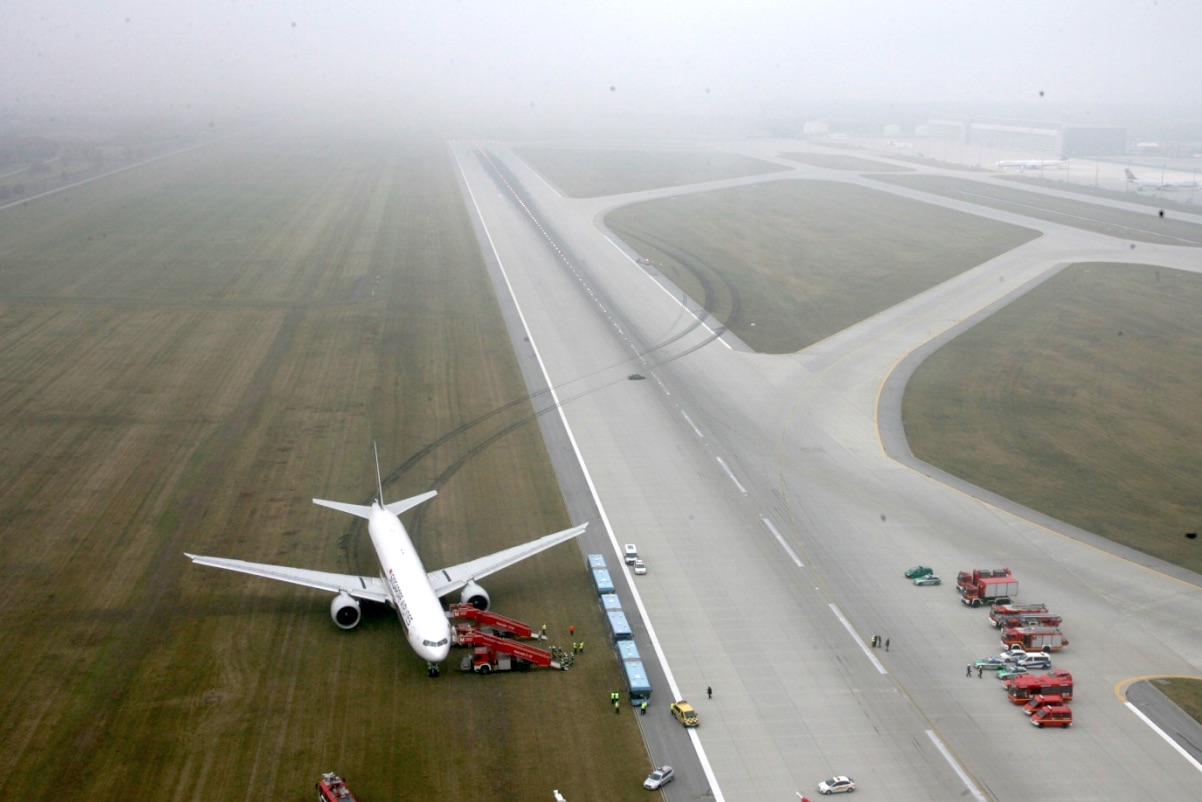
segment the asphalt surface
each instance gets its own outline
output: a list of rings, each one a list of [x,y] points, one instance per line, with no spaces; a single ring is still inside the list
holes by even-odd
[[[1202,799],[1202,772],[1123,701],[1132,680],[1155,675],[1197,675],[1202,661],[1202,593],[1197,576],[1118,548],[946,476],[914,460],[903,443],[897,406],[905,377],[924,351],[1075,261],[1116,261],[1202,270],[1202,254],[1197,249],[1141,244],[882,183],[853,173],[803,166],[786,173],[604,199],[566,199],[506,148],[455,142],[452,147],[528,380],[555,389],[541,422],[574,520],[593,520],[583,551],[603,550],[615,570],[621,542],[636,542],[650,569],[623,588],[625,608],[643,613],[638,635],[643,656],[662,656],[652,711],[640,719],[652,762],[674,764],[680,776],[663,792],[667,799],[793,800],[833,773],[853,776],[859,799],[921,800]],[[681,293],[643,266],[598,224],[607,207],[757,180],[849,180],[890,193],[1040,229],[1045,235],[791,356],[759,356],[681,303]],[[1037,731],[991,677],[964,677],[964,665],[1001,649],[985,613],[959,604],[953,585],[915,588],[901,573],[915,563],[931,564],[947,578],[962,568],[1009,565],[1021,581],[1023,601],[1045,601],[1062,616],[1072,645],[1054,661],[1075,674],[1074,727]],[[685,732],[665,713],[671,696],[689,698],[700,710],[702,727]],[[803,145],[761,141],[720,147],[770,159]],[[867,645],[873,633],[890,640],[889,652]],[[650,767],[631,767],[629,782],[638,783]],[[1195,738],[1183,723],[1167,729]]]

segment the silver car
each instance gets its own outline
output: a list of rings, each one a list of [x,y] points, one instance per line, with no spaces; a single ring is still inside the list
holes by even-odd
[[[657,790],[674,779],[674,771],[672,767],[665,765],[656,769],[648,775],[644,782],[643,787],[648,790]]]
[[[846,776],[835,776],[818,784],[818,789],[822,794],[827,795],[834,793],[851,792],[855,790],[856,786],[855,782],[850,778]]]

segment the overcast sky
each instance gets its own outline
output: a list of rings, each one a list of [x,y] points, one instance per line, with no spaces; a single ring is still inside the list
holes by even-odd
[[[1191,116],[1202,116],[1202,0],[913,0],[792,0],[788,2],[676,2],[595,0],[587,2],[312,0],[0,0],[0,108],[19,111],[45,105],[140,109],[198,109],[202,114],[249,107],[297,107],[313,112],[345,102],[357,107],[406,108],[425,115],[439,109],[487,115],[525,110],[613,114],[663,110],[745,113],[831,99],[1008,103],[1044,98],[1077,107],[1135,101],[1169,102]]]

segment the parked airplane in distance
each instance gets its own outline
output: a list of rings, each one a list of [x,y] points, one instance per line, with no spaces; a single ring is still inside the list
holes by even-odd
[[[449,651],[451,636],[449,623],[439,599],[460,590],[461,601],[486,610],[491,599],[476,581],[583,533],[588,524],[579,525],[469,562],[427,573],[398,515],[437,495],[437,490],[384,505],[377,450],[376,461],[378,499],[368,506],[313,499],[317,504],[367,519],[368,531],[379,562],[380,576],[345,575],[185,553],[194,563],[230,570],[336,593],[329,611],[337,626],[348,631],[359,624],[361,617],[360,600],[387,604],[397,612],[413,651],[427,661],[428,676],[437,677]]]
[[[1013,169],[1017,169],[1021,171],[1030,170],[1057,169],[1066,169],[1068,165],[1068,160],[1064,158],[1053,160],[1004,160],[996,162],[996,167],[1001,170]]]
[[[1156,190],[1169,190],[1198,189],[1201,185],[1195,180],[1167,180],[1157,181],[1137,178],[1130,169],[1125,168],[1126,179],[1129,184],[1134,184],[1137,190],[1151,189]]]

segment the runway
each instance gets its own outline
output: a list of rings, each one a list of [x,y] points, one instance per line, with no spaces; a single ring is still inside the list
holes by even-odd
[[[501,267],[531,342],[514,337],[525,368],[537,361],[561,400],[560,411],[588,480],[564,482],[571,510],[586,510],[594,490],[615,543],[636,542],[651,571],[633,583],[670,676],[664,680],[699,709],[703,726],[688,733],[664,720],[643,726],[653,761],[678,767],[665,798],[794,799],[834,773],[853,776],[858,798],[901,800],[1185,799],[1202,797],[1202,773],[1122,703],[1117,687],[1130,678],[1155,674],[1196,675],[1202,662],[1202,593],[1192,576],[1104,549],[1060,525],[947,479],[910,458],[899,431],[900,367],[915,354],[1075,261],[1123,261],[1200,270],[1198,250],[1146,244],[1133,251],[1127,241],[861,178],[855,173],[810,168],[706,185],[712,187],[764,180],[844,180],[1044,231],[1041,237],[790,356],[757,355],[683,305],[678,291],[647,272],[596,224],[607,207],[634,199],[682,193],[682,188],[589,201],[565,198],[504,146],[486,148],[515,185],[520,204],[470,142],[452,144],[488,256]],[[1063,616],[1072,644],[1054,663],[1074,673],[1074,727],[1040,732],[1006,698],[994,678],[964,677],[964,665],[1001,649],[983,611],[964,608],[951,586],[915,588],[900,575],[906,566],[932,563],[945,577],[962,568],[1009,565],[1021,581],[1023,601],[1045,601]],[[567,463],[569,445],[551,441],[552,458]],[[866,645],[873,633],[891,639],[889,652]],[[670,700],[657,688],[659,715]],[[611,539],[598,524],[588,537]]]

